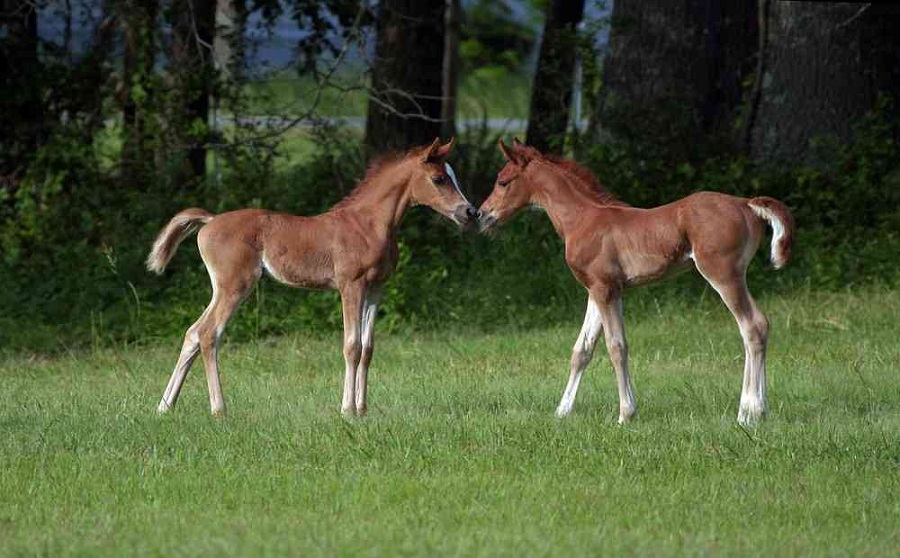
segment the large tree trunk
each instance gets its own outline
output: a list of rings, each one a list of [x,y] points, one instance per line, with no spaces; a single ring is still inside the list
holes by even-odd
[[[577,26],[583,17],[584,7],[584,0],[549,0],[546,6],[544,31],[536,71],[533,82],[529,121],[526,136],[526,143],[543,151],[561,152],[569,119],[577,44]]]
[[[147,129],[153,109],[153,73],[156,56],[156,42],[155,38],[158,7],[155,1],[127,1],[120,5],[120,19],[123,29],[123,57],[120,95],[123,123],[122,169],[119,177],[123,184],[144,189],[153,177],[153,159],[151,145],[151,132]]]
[[[458,80],[460,64],[459,48],[460,44],[461,18],[461,9],[460,0],[446,0],[445,23],[445,34],[443,66],[443,94],[441,115],[442,123],[442,136],[449,137],[457,135],[455,121],[457,107]]]
[[[0,145],[0,187],[12,189],[24,171],[28,159],[43,140],[45,130],[38,53],[37,8],[32,0],[0,0],[0,83],[4,92],[0,101],[0,135],[3,139]]]
[[[214,50],[214,57],[216,69],[223,74],[223,77],[235,82],[243,82],[246,44],[244,35],[249,14],[246,0],[217,0],[216,7]]]
[[[206,170],[206,144],[208,137],[210,101],[215,75],[212,48],[215,32],[216,0],[179,0],[172,3],[170,15],[173,35],[170,58],[170,77],[174,89],[170,106],[169,123],[176,148],[183,152],[183,162],[178,169],[176,180],[179,186],[194,186],[205,178]]]
[[[753,69],[753,56],[757,45],[756,0],[699,0],[691,2],[673,2],[669,0],[616,0],[613,7],[609,52],[604,62],[603,80],[598,107],[590,127],[601,140],[619,140],[657,146],[662,153],[674,159],[695,159],[718,147],[736,143],[740,136],[734,129],[743,98],[742,81]]]
[[[381,3],[377,26],[377,39],[372,76],[372,91],[369,102],[366,130],[366,144],[369,154],[387,150],[402,149],[431,142],[441,131],[442,67],[444,55],[444,24],[445,0],[385,0]]]
[[[750,152],[757,161],[809,160],[813,155],[810,142],[818,138],[845,144],[852,141],[854,126],[874,105],[879,93],[887,93],[896,101],[900,100],[900,42],[900,7],[887,5],[844,3],[770,2],[768,12],[759,99],[751,114],[752,128],[749,132]]]

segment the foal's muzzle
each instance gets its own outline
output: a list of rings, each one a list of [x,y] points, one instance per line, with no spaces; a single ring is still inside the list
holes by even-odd
[[[455,209],[453,213],[453,219],[464,229],[469,229],[474,228],[478,220],[480,213],[477,208],[469,204],[462,204]]]
[[[479,212],[478,225],[479,232],[486,232],[495,225],[498,219],[495,213],[491,212]]]

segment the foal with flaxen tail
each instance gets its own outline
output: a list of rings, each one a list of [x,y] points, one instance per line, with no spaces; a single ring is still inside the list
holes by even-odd
[[[178,213],[160,233],[147,260],[148,269],[161,274],[181,242],[200,226],[197,245],[212,282],[212,300],[198,320],[188,329],[178,361],[157,410],[165,412],[175,405],[188,370],[199,352],[203,354],[212,414],[221,414],[226,411],[217,367],[217,347],[223,331],[233,313],[264,272],[292,287],[340,290],[343,306],[345,375],[342,408],[343,414],[365,415],[368,370],[373,350],[373,329],[380,288],[397,263],[398,251],[395,231],[408,207],[419,204],[426,205],[463,226],[473,221],[478,211],[463,197],[452,168],[445,162],[455,142],[442,145],[437,138],[432,145],[374,164],[354,191],[326,213],[313,217],[302,217],[256,209],[245,209],[217,215],[195,207]]]
[[[625,287],[656,280],[677,269],[693,265],[714,288],[737,320],[746,352],[738,421],[747,425],[763,416],[766,409],[766,378],[765,359],[769,323],[749,293],[746,282],[746,270],[762,239],[766,222],[774,229],[770,256],[776,269],[785,265],[790,257],[794,228],[793,219],[786,205],[770,197],[742,198],[711,192],[700,192],[664,206],[648,209],[631,208],[603,190],[591,173],[573,161],[549,157],[515,141],[512,150],[501,142],[499,146],[508,162],[499,173],[493,191],[481,207],[480,228],[485,231],[524,206],[533,204],[545,210],[565,244],[565,258],[572,272],[588,291],[589,298],[583,327],[573,349],[570,378],[556,413],[561,417],[571,413],[582,374],[591,359],[601,328],[617,379],[620,403],[619,422],[624,423],[634,415],[636,408],[629,372],[621,299]]]

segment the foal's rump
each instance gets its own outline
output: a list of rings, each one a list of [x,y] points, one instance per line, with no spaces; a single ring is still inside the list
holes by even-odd
[[[681,226],[691,245],[695,257],[710,255],[724,256],[730,254],[745,266],[755,253],[763,236],[765,226],[770,225],[773,230],[771,250],[771,261],[776,269],[783,267],[790,257],[793,240],[794,220],[787,206],[774,198],[766,197],[744,198],[713,192],[701,192],[687,197],[672,205],[676,207]]]

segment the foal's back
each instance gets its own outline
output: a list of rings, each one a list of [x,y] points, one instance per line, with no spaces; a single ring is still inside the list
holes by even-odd
[[[640,284],[660,279],[689,266],[691,262],[725,256],[744,268],[758,248],[763,231],[761,222],[747,203],[751,200],[714,192],[699,192],[665,205],[647,209],[624,206],[599,206],[585,212],[582,230],[575,242],[567,243],[567,261],[574,271],[578,268],[586,274],[605,277],[623,284]]]

